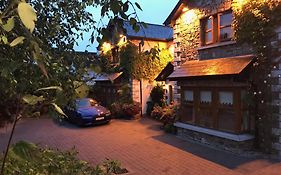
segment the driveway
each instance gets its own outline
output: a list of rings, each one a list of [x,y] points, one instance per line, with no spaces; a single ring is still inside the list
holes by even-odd
[[[280,175],[281,169],[281,163],[264,159],[254,158],[247,158],[222,151],[215,150],[200,144],[181,140],[174,135],[167,134],[160,130],[160,124],[152,119],[144,119],[137,121],[114,120],[108,125],[99,126],[95,127],[79,128],[67,123],[60,125],[56,124],[50,119],[31,119],[20,121],[16,129],[13,141],[25,140],[40,144],[42,146],[47,146],[64,150],[74,147],[79,151],[79,157],[95,165],[101,162],[106,158],[120,160],[123,166],[129,170],[130,174],[143,175],[214,175]],[[4,150],[5,145],[8,139],[8,133],[9,129],[0,129],[0,150]]]

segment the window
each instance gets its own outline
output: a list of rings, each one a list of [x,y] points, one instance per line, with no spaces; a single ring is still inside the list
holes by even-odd
[[[212,95],[211,91],[201,91],[200,94],[200,103],[204,103],[207,104],[212,102]]]
[[[199,109],[197,113],[198,117],[197,116],[198,125],[209,128],[213,128],[213,124],[212,111],[212,91],[208,91],[205,90],[201,91],[200,92],[200,100]]]
[[[231,12],[227,12],[229,13],[219,14],[219,39],[220,41],[229,40],[233,37],[233,31],[231,27],[232,20],[233,16]]]
[[[231,25],[233,17],[231,10],[227,12],[221,13],[213,15],[207,18],[205,18],[201,20],[202,32],[201,37],[202,45],[206,45],[211,44],[218,42],[221,42],[230,40],[233,36],[233,30],[231,26]]]
[[[233,105],[233,92],[219,92],[219,101],[221,105],[229,105],[229,106]]]
[[[245,95],[245,91],[244,87],[239,88],[225,87],[200,87],[196,88],[187,86],[181,88],[182,99],[180,109],[180,118],[181,122],[195,125],[207,128],[210,128],[223,131],[235,133],[247,132],[250,131],[253,125],[251,124],[252,120],[249,115],[249,113],[246,105],[244,105],[242,100]]]
[[[205,28],[205,32],[204,30],[205,34],[204,32],[205,42],[207,44],[209,44],[213,42],[213,19],[212,17],[208,17],[210,18],[206,19],[205,26],[204,26]]]
[[[234,131],[235,129],[236,115],[234,110],[233,101],[233,95],[234,95],[232,91],[222,91],[220,92],[219,93],[219,108],[218,117],[219,121],[218,122],[218,126],[220,130],[229,131]]]
[[[194,124],[195,120],[195,116],[194,99],[194,91],[192,90],[184,90],[183,93],[184,98],[183,101],[183,106],[180,111],[182,118],[181,116],[181,120],[182,122]]]
[[[187,102],[193,102],[193,91],[187,90],[188,91],[184,91],[184,100]]]

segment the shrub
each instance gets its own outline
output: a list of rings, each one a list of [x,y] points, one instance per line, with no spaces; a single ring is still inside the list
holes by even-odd
[[[105,170],[106,174],[110,175],[111,174],[121,174],[128,173],[127,169],[123,168],[121,168],[121,163],[117,160],[111,160],[107,159],[107,160],[103,162],[103,167]]]
[[[118,118],[122,117],[123,113],[122,106],[122,104],[118,102],[114,102],[110,107],[110,110],[113,116],[117,118]]]
[[[174,104],[175,105],[164,106],[166,107],[161,107],[158,105],[154,106],[152,113],[151,111],[151,116],[156,119],[161,121],[163,124],[163,129],[167,132],[172,133],[176,133],[176,129],[173,125],[178,118],[178,109],[179,109],[178,105]]]
[[[179,108],[178,105],[168,105],[170,106],[165,106],[167,107],[163,108],[163,112],[162,115],[160,119],[164,124],[164,125],[168,124],[172,124],[177,120],[178,112]]]
[[[163,106],[165,105],[165,98],[164,100],[165,91],[162,86],[158,85],[156,86],[152,89],[152,90],[150,94],[151,99],[153,103],[153,104],[157,104],[162,107]]]
[[[162,107],[158,106],[160,105],[155,105],[153,108],[152,112],[151,113],[151,117],[153,117],[155,119],[160,120],[160,118],[161,118],[163,114],[163,110]]]
[[[124,105],[123,103],[122,109],[124,113],[125,117],[129,117],[129,118],[133,117],[138,114],[139,114],[139,113],[141,109],[140,103],[136,102],[134,102],[130,104],[125,103]]]
[[[101,175],[116,173],[121,172],[125,172],[125,169],[122,169],[119,161],[113,160],[107,160],[102,164],[95,167],[91,167],[87,162],[79,160],[77,157],[77,151],[74,149],[64,152],[56,150],[41,148],[33,144],[22,141],[14,145],[10,148],[9,152],[5,166],[4,174],[12,174],[31,175],[44,174],[61,175],[65,174],[78,175],[86,175],[90,174]],[[0,155],[0,163],[2,163],[2,155]]]
[[[135,118],[136,115],[140,113],[141,107],[139,102],[128,103],[124,103],[116,102],[111,105],[111,111],[113,115],[117,118],[123,118],[130,119]]]

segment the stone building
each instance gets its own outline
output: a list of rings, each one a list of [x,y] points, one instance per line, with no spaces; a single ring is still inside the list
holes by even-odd
[[[160,49],[169,49],[169,50],[172,56],[174,51],[173,38],[173,31],[171,27],[162,25],[146,23],[146,27],[142,27],[141,26],[140,31],[136,32],[133,30],[129,23],[125,23],[125,25],[124,26],[127,32],[126,35],[126,39],[132,43],[139,47],[140,51],[143,52],[148,51],[156,46]],[[132,88],[132,94],[133,100],[138,102],[142,101],[142,108],[143,114],[146,113],[147,103],[149,101],[150,93],[152,89],[156,84],[156,82],[148,82],[150,81],[144,79],[140,81],[133,79],[131,84]],[[171,94],[172,93],[172,89],[167,89],[167,94]],[[142,98],[139,97],[142,95]],[[142,93],[139,92],[142,91]]]
[[[173,30],[171,27],[163,25],[153,24],[147,23],[143,27],[139,22],[140,29],[137,33],[130,24],[129,21],[125,21],[123,26],[126,32],[122,32],[122,30],[116,29],[117,37],[111,40],[115,40],[104,44],[110,49],[112,53],[112,58],[110,59],[113,64],[119,64],[120,60],[118,53],[122,44],[129,42],[133,44],[139,48],[139,52],[145,52],[151,49],[156,47],[160,49],[168,49],[172,56],[174,51],[173,38]],[[130,80],[130,85],[132,93],[132,97],[133,101],[140,102],[142,101],[142,111],[144,115],[146,113],[147,103],[149,100],[151,89],[156,85],[156,81],[151,82],[147,80],[143,79],[141,81],[134,79]],[[169,88],[168,90],[167,94],[170,94]],[[105,94],[106,97],[110,94]],[[105,98],[110,98],[110,96],[109,96]],[[114,26],[110,28],[115,28]]]
[[[167,79],[171,81],[177,81],[175,96],[179,98],[180,104],[180,120],[174,124],[178,129],[178,135],[183,138],[194,139],[201,142],[225,149],[233,151],[249,150],[253,148],[256,133],[255,118],[250,113],[246,106],[247,92],[252,83],[248,81],[252,75],[252,70],[253,62],[256,57],[252,48],[246,44],[238,44],[233,38],[233,32],[232,23],[233,19],[232,6],[233,0],[200,0],[194,1],[184,0],[180,0],[166,20],[164,24],[173,28],[174,32],[174,62],[175,70]],[[272,140],[272,146],[281,157],[281,107],[274,118],[277,118],[271,127],[273,133],[278,139]],[[275,100],[273,104],[279,105],[281,102],[280,85],[281,87],[281,69],[279,64],[272,72],[272,77],[276,80],[272,88]],[[276,29],[276,36],[271,42],[277,53],[275,62],[279,62],[281,54],[280,44],[281,36],[281,28]]]

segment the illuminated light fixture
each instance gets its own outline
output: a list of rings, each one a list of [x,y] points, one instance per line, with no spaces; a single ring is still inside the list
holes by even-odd
[[[107,52],[111,50],[112,49],[112,45],[110,43],[104,42],[102,46],[102,50],[103,52]]]
[[[188,11],[184,13],[184,20],[186,24],[189,24],[195,20],[197,15],[196,14],[194,10],[188,10]]]
[[[189,11],[188,10],[187,6],[186,8],[185,6],[182,11],[185,12]]]
[[[124,46],[127,42],[126,36],[125,36],[121,34],[120,37],[120,39],[117,45],[120,47]]]

